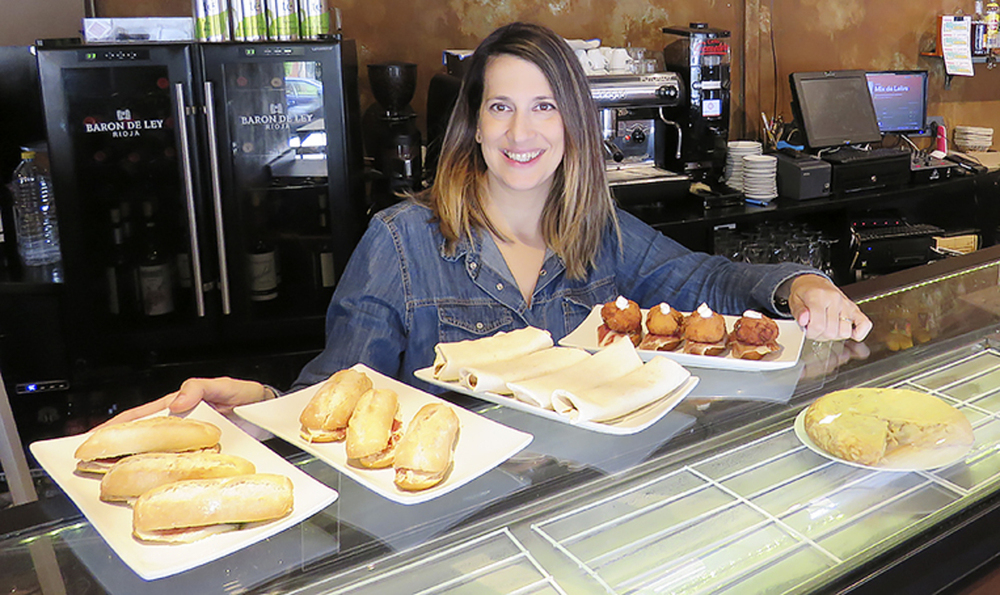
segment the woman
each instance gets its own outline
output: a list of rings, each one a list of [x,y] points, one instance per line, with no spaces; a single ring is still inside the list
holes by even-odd
[[[863,339],[872,326],[868,318],[826,278],[812,270],[794,264],[748,265],[687,250],[614,205],[606,180],[597,111],[579,61],[560,36],[538,25],[515,23],[492,32],[473,53],[444,141],[434,186],[412,199],[378,213],[351,258],[327,311],[327,348],[304,368],[292,389],[322,381],[334,372],[359,362],[414,385],[413,371],[432,364],[436,342],[478,338],[531,325],[549,330],[557,341],[584,321],[593,306],[625,295],[647,308],[664,300],[680,310],[694,310],[703,301],[719,312],[737,314],[750,307],[795,317],[811,339]],[[255,382],[223,378],[187,380],[177,392],[120,415],[117,422],[164,408],[185,412],[203,399],[224,410],[273,396],[271,390]]]

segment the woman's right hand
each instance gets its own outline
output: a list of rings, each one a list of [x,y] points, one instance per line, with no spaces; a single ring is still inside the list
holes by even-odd
[[[271,396],[271,391],[258,382],[222,377],[216,378],[191,378],[183,382],[178,390],[148,403],[123,411],[95,428],[131,421],[147,416],[167,408],[172,413],[182,413],[193,409],[199,402],[204,401],[222,413],[230,413],[235,406],[253,403],[265,400]]]

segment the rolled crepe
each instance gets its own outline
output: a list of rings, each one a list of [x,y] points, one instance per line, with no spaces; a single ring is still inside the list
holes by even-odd
[[[556,389],[552,397],[553,409],[558,413],[568,417],[575,422],[588,421],[605,421],[621,417],[661,399],[680,386],[690,377],[690,373],[676,362],[664,357],[654,357],[639,368],[620,378],[581,390]]]
[[[552,347],[529,353],[512,359],[480,365],[462,368],[460,372],[460,380],[463,385],[473,391],[490,392],[501,394],[511,394],[508,383],[547,375],[591,357],[588,352],[579,349],[562,347]]]
[[[575,393],[599,384],[619,378],[641,367],[643,363],[631,341],[616,341],[611,345],[577,363],[551,374],[518,382],[509,382],[508,386],[515,398],[520,401],[546,409],[552,409],[552,394],[560,388]]]
[[[437,344],[435,348],[434,377],[438,380],[446,382],[453,382],[460,380],[460,370],[464,368],[512,359],[538,350],[550,348],[554,345],[551,335],[548,331],[532,327],[507,332],[500,332],[487,338]]]

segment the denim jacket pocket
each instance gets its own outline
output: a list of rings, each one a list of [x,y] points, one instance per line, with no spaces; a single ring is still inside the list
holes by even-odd
[[[438,304],[439,342],[451,342],[483,338],[494,334],[500,331],[508,331],[513,330],[514,318],[505,307],[495,304],[460,302],[453,302],[444,304]]]
[[[571,332],[579,326],[591,313],[595,305],[611,301],[615,297],[608,297],[614,292],[612,287],[605,287],[603,292],[594,288],[582,293],[572,293],[565,295],[562,301],[562,307],[565,327],[567,332]]]

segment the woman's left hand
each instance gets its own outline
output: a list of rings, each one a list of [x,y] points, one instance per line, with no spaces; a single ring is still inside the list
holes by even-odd
[[[849,339],[861,341],[866,337],[872,328],[872,323],[868,317],[830,281],[824,277],[813,274],[805,274],[794,278],[791,282],[788,303],[792,316],[805,331],[807,338],[818,341]]]

